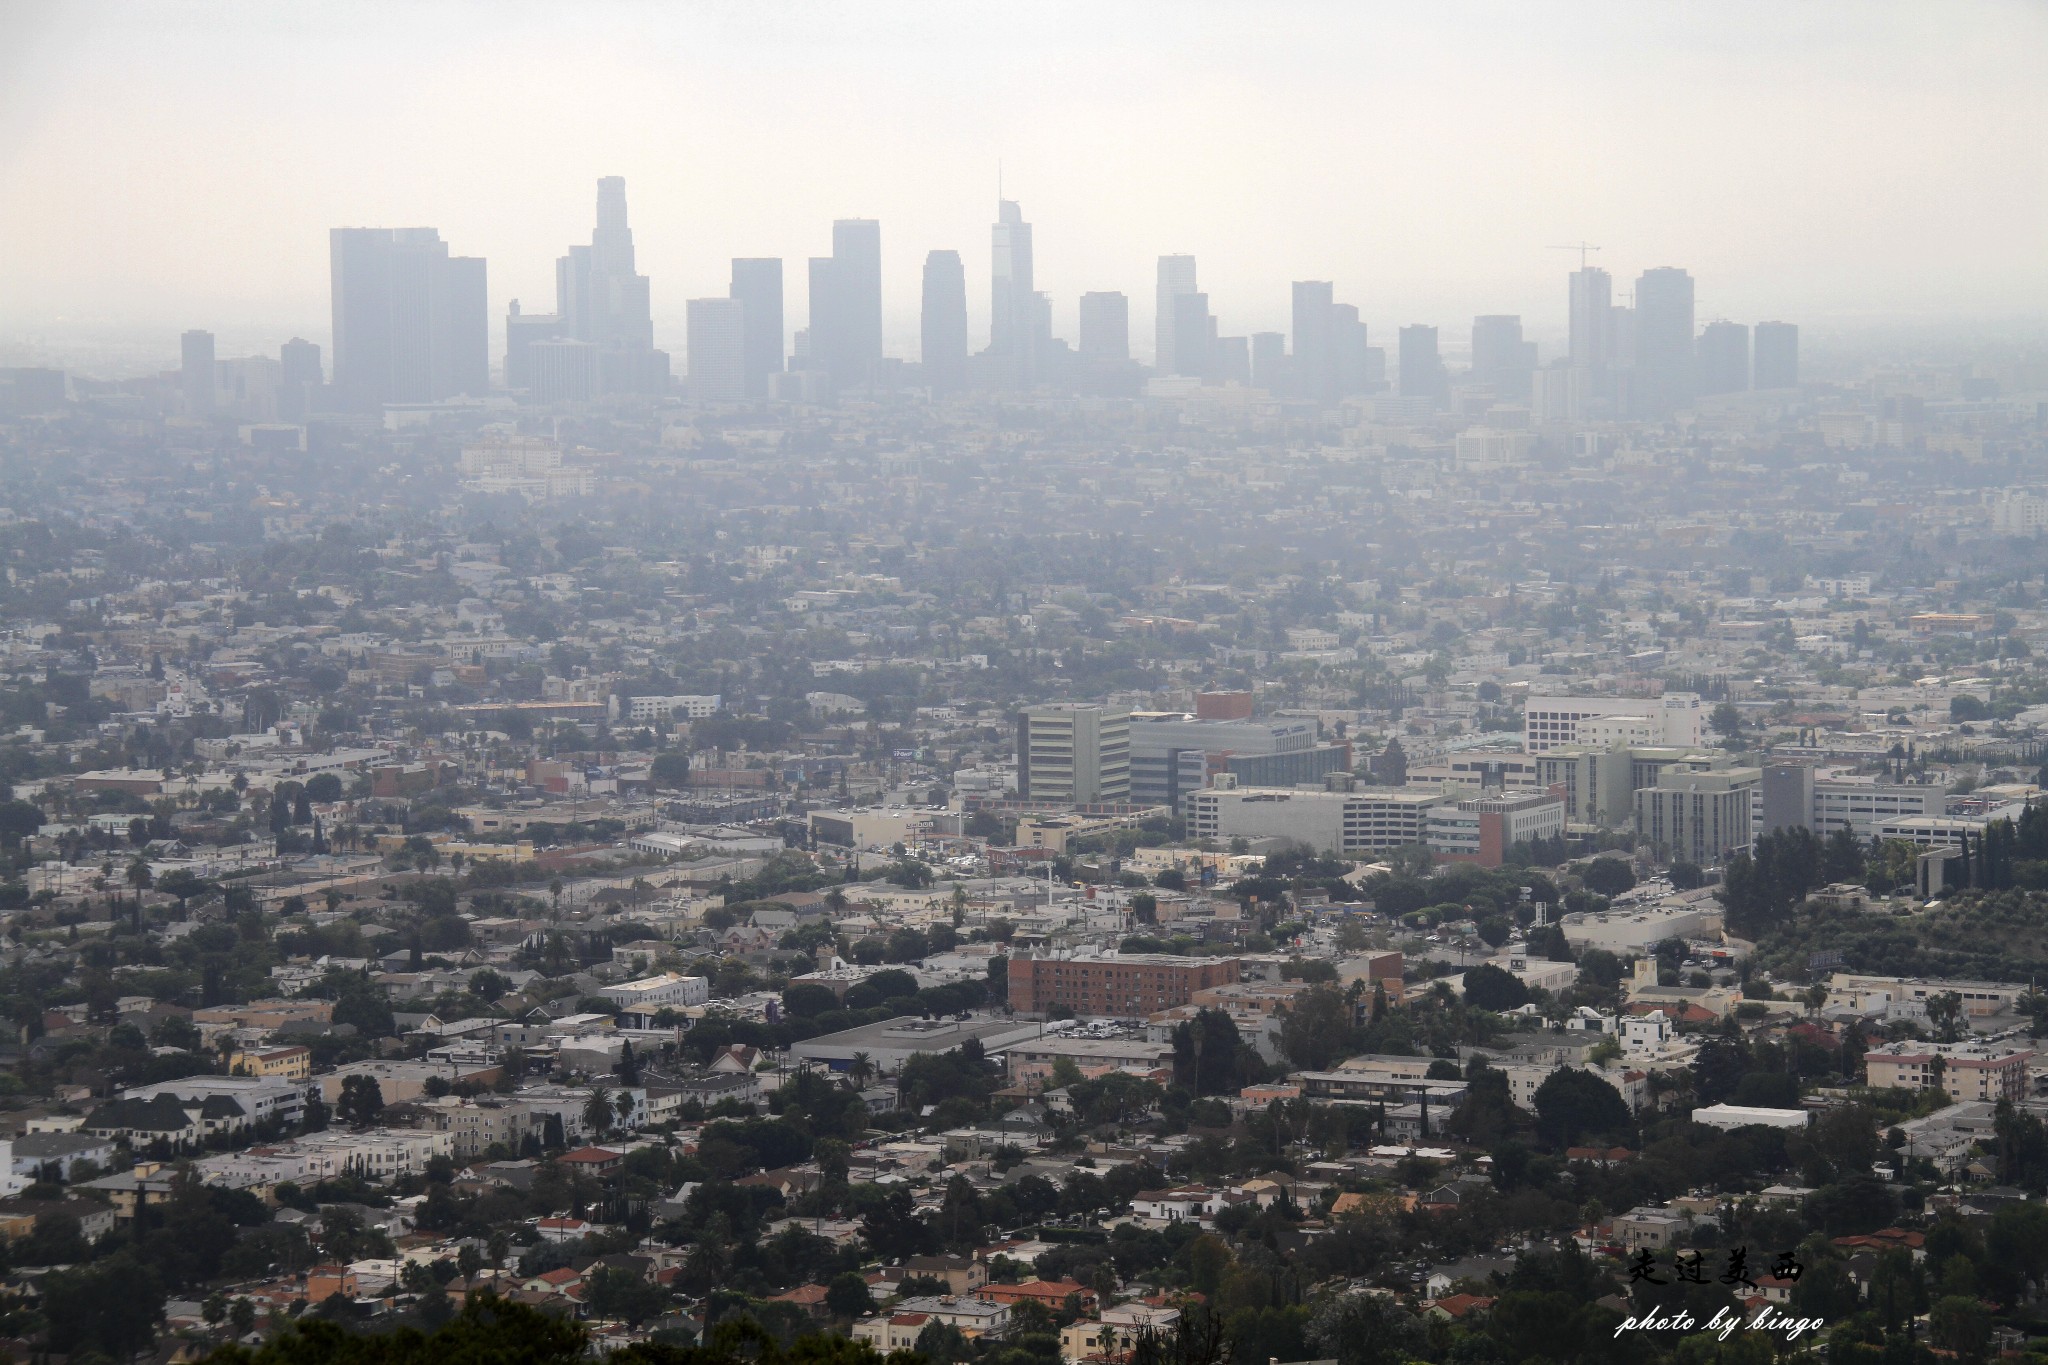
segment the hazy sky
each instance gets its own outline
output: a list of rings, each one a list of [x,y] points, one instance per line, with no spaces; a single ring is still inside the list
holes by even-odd
[[[642,269],[653,278],[657,335],[679,349],[685,299],[723,292],[731,255],[783,255],[792,327],[803,322],[803,258],[827,253],[834,216],[881,219],[890,350],[914,357],[918,268],[928,248],[960,249],[981,344],[997,170],[1036,228],[1038,276],[1068,337],[1080,291],[1118,288],[1131,295],[1134,346],[1149,355],[1154,257],[1192,251],[1225,333],[1285,327],[1291,278],[1331,278],[1384,342],[1401,322],[1437,322],[1460,345],[1473,312],[1521,312],[1534,332],[1562,327],[1567,242],[1595,241],[1620,290],[1645,266],[1683,265],[1697,276],[1700,320],[2048,316],[2048,7],[2020,0],[1545,3],[1041,3],[827,4],[91,3],[0,0],[0,336],[109,327],[274,327],[326,338],[328,227],[436,225],[458,253],[487,256],[494,317],[510,298],[551,309],[553,258],[590,232],[596,177],[625,175]]]

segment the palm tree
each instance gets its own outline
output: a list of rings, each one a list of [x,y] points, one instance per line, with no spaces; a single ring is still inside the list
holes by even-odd
[[[614,1112],[610,1093],[601,1087],[594,1087],[584,1109],[583,1118],[596,1136],[601,1137],[608,1133],[614,1125]]]
[[[153,874],[147,861],[139,855],[129,864],[124,878],[136,892],[136,902],[139,906],[142,892],[154,884]]]
[[[848,1076],[853,1089],[857,1091],[866,1089],[869,1081],[873,1077],[874,1068],[870,1055],[863,1051],[857,1051],[852,1056],[848,1071]]]

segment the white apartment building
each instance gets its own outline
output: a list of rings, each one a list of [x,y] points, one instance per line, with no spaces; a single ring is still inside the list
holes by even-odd
[[[320,1093],[321,1083],[317,1080],[291,1081],[270,1077],[197,1075],[176,1080],[122,1089],[121,1099],[147,1101],[166,1094],[184,1101],[202,1101],[209,1098],[228,1097],[240,1105],[250,1126],[272,1120],[289,1127],[301,1121],[308,1096]]]
[[[1598,696],[1529,695],[1525,704],[1525,748],[1530,755],[1570,746],[1605,748],[1616,744],[1695,747],[1703,743],[1706,709],[1698,693],[1673,692],[1657,698]]]
[[[2009,535],[2035,535],[2048,528],[2048,496],[2025,491],[2011,490],[2000,495],[1991,503],[1991,524],[1995,533]]]
[[[1337,792],[1275,788],[1218,787],[1188,794],[1188,829],[1191,839],[1289,838],[1327,853],[1346,854],[1378,851],[1426,841],[1429,812],[1445,800],[1437,793],[1395,789]]]
[[[560,469],[563,462],[561,447],[556,442],[540,437],[498,434],[464,446],[460,455],[460,473],[465,478],[488,476],[541,477]]]
[[[694,720],[709,717],[720,709],[722,698],[717,695],[678,695],[674,696],[634,696],[620,704],[620,699],[614,696],[612,708],[614,717],[642,723],[678,719]]]
[[[377,1129],[360,1133],[329,1131],[302,1136],[286,1146],[301,1160],[305,1179],[324,1179],[352,1171],[370,1182],[423,1173],[433,1157],[456,1155],[452,1133],[425,1130]],[[282,1149],[265,1149],[274,1155]]]
[[[650,1013],[663,1008],[677,1008],[705,1004],[709,998],[709,984],[706,978],[666,972],[660,974],[604,988],[601,994],[628,1011]]]

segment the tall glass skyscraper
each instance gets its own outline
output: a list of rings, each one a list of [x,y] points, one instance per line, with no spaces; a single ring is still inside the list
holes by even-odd
[[[937,391],[956,391],[965,385],[968,348],[965,280],[963,262],[956,250],[934,250],[928,253],[923,269],[921,311],[921,361],[927,386]]]
[[[484,394],[489,388],[486,264],[482,258],[453,257],[435,228],[336,228],[330,234],[335,389],[349,401],[367,404],[433,402],[460,394]]]

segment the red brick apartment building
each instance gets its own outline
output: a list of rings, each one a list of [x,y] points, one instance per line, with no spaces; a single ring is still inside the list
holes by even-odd
[[[1164,954],[1128,954],[1111,957],[1055,958],[1010,958],[1008,970],[1008,1004],[1018,1013],[1043,1014],[1061,1006],[1078,1016],[1138,1018],[1190,1003],[1195,992],[1239,981],[1240,965],[1236,958],[1190,958]]]

